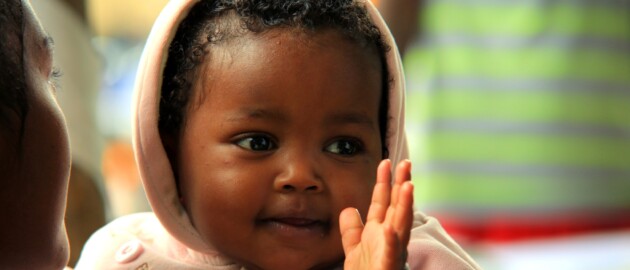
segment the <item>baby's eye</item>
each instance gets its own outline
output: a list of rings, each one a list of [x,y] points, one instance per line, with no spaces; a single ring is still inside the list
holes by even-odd
[[[350,156],[355,155],[359,153],[363,150],[363,145],[359,141],[352,139],[339,139],[326,146],[325,151],[335,154],[339,155]]]
[[[266,136],[258,135],[254,135],[256,136],[251,136],[240,139],[235,142],[240,147],[248,150],[257,151],[268,151],[273,149],[276,147],[272,139]]]

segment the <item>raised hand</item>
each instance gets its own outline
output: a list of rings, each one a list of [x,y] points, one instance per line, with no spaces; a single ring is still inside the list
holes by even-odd
[[[377,172],[377,179],[367,217],[367,221],[364,225],[356,208],[345,208],[340,215],[340,227],[345,255],[344,270],[350,270],[354,269],[361,270],[402,270],[406,261],[406,248],[409,240],[413,214],[412,208],[413,202],[413,186],[410,181],[410,175],[411,163],[407,160],[400,162],[395,170],[395,183],[391,185],[391,163],[388,159],[380,163]]]

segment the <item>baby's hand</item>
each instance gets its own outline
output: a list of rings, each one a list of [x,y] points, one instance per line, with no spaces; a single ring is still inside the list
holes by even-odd
[[[378,168],[377,179],[367,217],[367,223],[363,225],[361,217],[355,208],[345,208],[340,215],[340,227],[345,255],[344,270],[350,270],[354,269],[361,270],[398,270],[403,269],[406,262],[406,250],[409,240],[413,216],[412,208],[413,200],[413,186],[410,181],[410,171],[411,165],[409,161],[401,161],[395,171],[395,184],[391,187],[391,164],[390,160],[383,160]]]

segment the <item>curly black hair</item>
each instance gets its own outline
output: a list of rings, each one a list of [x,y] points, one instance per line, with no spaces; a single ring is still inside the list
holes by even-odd
[[[271,29],[284,28],[299,29],[307,32],[334,28],[355,43],[363,47],[376,49],[381,60],[383,84],[383,91],[379,111],[379,125],[382,139],[383,155],[387,156],[386,138],[388,102],[388,93],[390,78],[386,67],[385,54],[391,48],[385,43],[380,31],[371,20],[364,5],[354,0],[202,0],[193,7],[187,17],[182,21],[170,46],[163,76],[160,105],[159,129],[161,134],[177,134],[185,122],[185,109],[190,99],[195,69],[204,61],[209,47],[235,37],[241,36],[248,32],[255,33],[263,33]]]

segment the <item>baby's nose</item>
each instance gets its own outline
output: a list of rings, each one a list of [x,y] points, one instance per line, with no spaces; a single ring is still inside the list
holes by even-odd
[[[324,186],[322,179],[317,172],[315,162],[304,158],[297,160],[295,159],[289,162],[284,168],[281,174],[278,175],[275,180],[274,185],[275,190],[279,192],[305,192],[314,193],[323,192]]]

